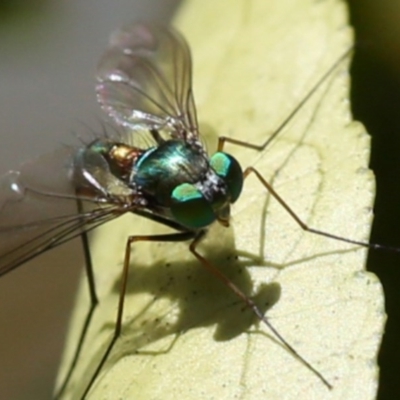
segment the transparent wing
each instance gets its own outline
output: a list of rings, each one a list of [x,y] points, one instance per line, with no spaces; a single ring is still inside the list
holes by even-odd
[[[184,38],[172,28],[146,23],[132,23],[117,31],[110,37],[110,45],[101,59],[98,66],[97,77],[98,83],[96,87],[98,101],[105,112],[120,125],[127,127],[133,130],[163,130],[173,137],[186,139],[187,132],[197,135],[197,121],[192,90],[192,66],[190,50]]]
[[[86,160],[85,168],[81,170],[81,176],[74,171],[75,154],[77,150],[73,148],[63,148],[24,164],[19,172],[11,171],[0,178],[0,276],[15,268],[30,259],[75,237],[85,231],[90,230],[103,223],[118,216],[115,212],[118,206],[110,202],[109,194],[105,197],[106,190],[102,187],[93,187],[92,182],[84,180],[88,175],[100,185],[112,184],[107,179],[107,170],[103,170],[100,159]],[[82,193],[80,207],[78,204],[77,189]]]

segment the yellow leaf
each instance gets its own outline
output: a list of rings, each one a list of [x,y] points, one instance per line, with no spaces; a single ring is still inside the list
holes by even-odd
[[[122,334],[90,392],[90,399],[319,399],[372,399],[376,396],[378,370],[376,359],[385,319],[381,286],[376,277],[364,270],[366,249],[303,232],[253,175],[246,179],[242,196],[233,207],[231,228],[212,226],[206,239],[199,247],[200,252],[255,300],[273,325],[289,343],[327,379],[334,389],[329,390],[316,375],[300,361],[225,287],[196,262],[185,243],[137,243],[133,247]],[[332,0],[321,2],[298,0],[263,1],[191,0],[184,3],[175,23],[191,45],[194,63],[194,90],[200,124],[210,150],[215,148],[217,136],[222,135],[260,144],[278,127],[321,77],[350,46],[352,33],[347,24],[347,12],[344,3]],[[315,228],[355,240],[368,240],[374,185],[372,173],[368,170],[369,138],[361,124],[352,121],[349,109],[347,62],[343,64],[324,82],[272,143],[262,152],[227,144],[225,150],[238,158],[243,167],[254,166],[305,222]],[[112,335],[116,314],[122,262],[127,235],[162,233],[170,230],[135,216],[126,216],[99,229],[91,245],[100,303],[96,310],[82,354],[64,398],[79,398],[98,364]],[[83,281],[60,378],[60,382],[70,361],[88,304],[85,283]]]

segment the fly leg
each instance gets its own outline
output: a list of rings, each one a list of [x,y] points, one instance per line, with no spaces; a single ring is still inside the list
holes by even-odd
[[[296,106],[289,114],[281,123],[275,131],[269,136],[265,142],[259,145],[250,143],[240,140],[233,138],[222,136],[218,138],[218,151],[222,151],[225,143],[229,143],[237,145],[243,147],[250,148],[255,150],[260,151],[264,150],[283,130],[292,119],[303,107],[307,102],[324,82],[328,79],[344,60],[348,58],[353,51],[353,47],[351,47],[343,53],[337,60],[318,80]]]
[[[275,190],[263,177],[256,169],[252,167],[247,167],[243,174],[245,179],[251,173],[255,174],[258,179],[267,190],[279,203],[288,213],[303,230],[308,232],[336,240],[351,244],[357,245],[368,248],[375,249],[381,249],[388,250],[396,252],[400,252],[400,248],[393,247],[372,243],[355,240],[332,234],[328,232],[313,228],[307,225],[294,211],[283,199]]]
[[[279,332],[271,323],[250,297],[249,297],[227,277],[196,250],[196,248],[203,238],[206,232],[201,230],[190,244],[189,248],[191,252],[201,263],[205,268],[238,296],[253,312],[259,320],[265,324],[285,347],[310,370],[319,378],[328,389],[332,389],[332,386],[322,374],[317,370],[289,344]]]
[[[69,368],[65,377],[61,385],[57,390],[54,399],[57,400],[61,398],[71,378],[73,372],[76,366],[88,331],[95,309],[98,304],[98,298],[96,292],[96,287],[92,261],[91,257],[88,237],[88,233],[85,231],[80,234],[84,255],[85,265],[90,301],[90,305],[81,331],[76,349]],[[79,215],[83,213],[83,208],[81,200],[78,197],[77,202],[77,207]]]
[[[400,252],[400,248],[361,241],[347,238],[332,234],[328,232],[310,227],[303,221],[275,190],[270,183],[267,182],[258,170],[253,167],[247,167],[243,173],[244,180],[250,173],[254,173],[267,190],[280,204],[289,214],[303,230],[315,234],[343,242],[357,245],[371,249],[378,250],[386,250],[398,253]],[[221,136],[218,140],[218,151],[222,151],[226,142],[231,143],[243,147],[245,147],[261,151],[267,146],[276,135],[276,133],[280,131],[286,123],[284,123],[263,145],[257,145],[253,144],[231,138]],[[299,108],[297,106],[294,112],[297,112]],[[342,60],[347,53],[344,54],[340,60]],[[338,62],[334,64],[337,66]],[[310,93],[306,98],[308,99]],[[323,75],[327,77],[327,74]]]
[[[164,242],[179,242],[193,239],[196,233],[189,231],[182,232],[158,235],[138,236],[129,236],[126,243],[125,254],[121,278],[121,286],[119,294],[119,298],[117,314],[115,322],[114,333],[103,355],[86,388],[81,397],[82,400],[84,399],[91,389],[108,358],[108,357],[121,333],[125,296],[127,287],[130,262],[131,248],[134,243],[141,241]]]

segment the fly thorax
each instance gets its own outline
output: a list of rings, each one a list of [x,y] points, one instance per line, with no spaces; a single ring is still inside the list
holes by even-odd
[[[169,140],[157,147],[148,150],[137,162],[132,171],[130,184],[140,191],[152,205],[165,208],[171,207],[171,194],[175,188],[184,183],[194,184],[200,182],[209,168],[208,160],[200,153],[185,142],[181,140]]]
[[[202,178],[198,182],[190,183],[186,182],[179,185],[173,190],[171,197],[171,212],[174,218],[181,224],[192,229],[199,229],[207,226],[217,220],[227,226],[229,222],[230,204],[235,202],[240,195],[243,184],[243,175],[242,170],[237,160],[228,154],[221,152],[217,152],[209,159],[209,166]]]

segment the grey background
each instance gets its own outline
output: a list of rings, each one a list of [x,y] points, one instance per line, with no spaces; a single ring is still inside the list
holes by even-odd
[[[62,143],[74,141],[72,132],[86,132],[83,123],[94,129],[98,128],[101,113],[95,101],[94,88],[94,70],[99,56],[104,49],[111,31],[125,22],[139,19],[168,21],[179,1],[175,0],[56,0],[43,0],[19,1],[0,1],[0,174],[19,166],[23,161],[52,150]],[[79,243],[71,243],[37,259],[0,279],[0,399],[50,399],[59,361],[66,328],[79,274],[83,262]]]

